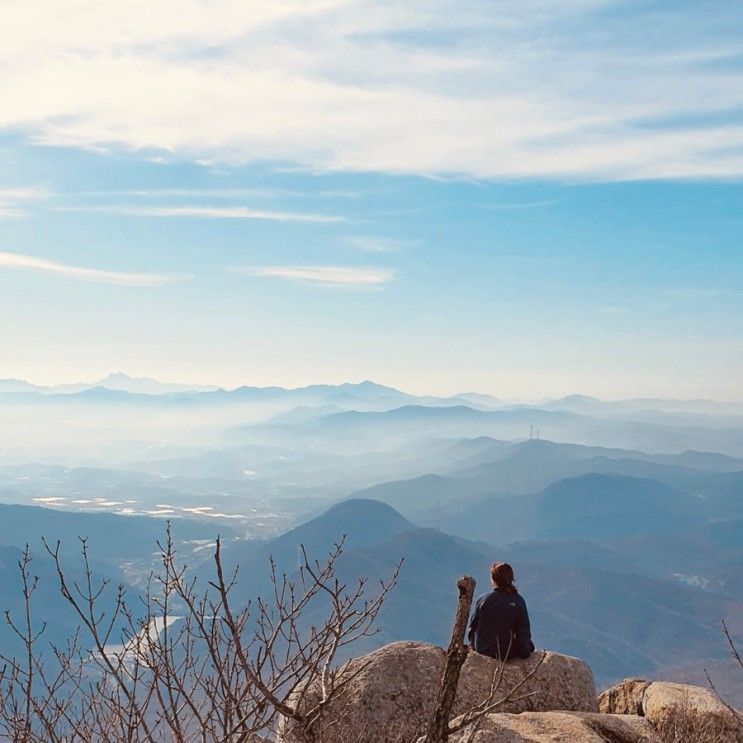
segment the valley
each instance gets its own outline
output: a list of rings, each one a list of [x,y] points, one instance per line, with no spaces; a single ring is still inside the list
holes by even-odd
[[[738,408],[697,401],[601,401],[575,397],[533,404],[503,402],[481,395],[423,399],[371,383],[298,389],[174,390],[148,386],[146,392],[98,387],[74,391],[0,390],[0,407],[6,414],[31,405],[37,417],[62,415],[76,424],[50,448],[39,443],[30,458],[25,441],[5,435],[1,441],[0,510],[4,606],[17,609],[17,558],[27,542],[41,571],[42,613],[53,612],[56,620],[49,640],[60,641],[75,625],[57,598],[42,539],[61,542],[71,570],[79,570],[79,537],[87,538],[94,570],[137,596],[158,564],[158,543],[169,520],[181,559],[199,580],[208,582],[215,537],[222,536],[225,559],[241,569],[234,595],[243,603],[269,591],[268,559],[287,575],[296,570],[299,546],[320,559],[346,535],[339,571],[345,580],[385,578],[403,560],[400,583],[381,612],[381,634],[363,650],[405,638],[444,645],[451,620],[452,587],[460,573],[472,573],[485,590],[488,566],[495,558],[511,561],[530,610],[538,644],[587,659],[602,685],[631,674],[697,678],[708,665],[726,679],[726,648],[719,628],[724,618],[738,639],[743,637],[743,423]],[[85,446],[88,439],[102,440],[101,422],[124,418],[127,425],[108,431],[105,448]],[[157,425],[147,425],[152,409],[158,410]]]

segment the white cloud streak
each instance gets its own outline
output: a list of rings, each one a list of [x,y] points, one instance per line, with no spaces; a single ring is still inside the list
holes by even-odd
[[[360,249],[367,252],[395,252],[409,248],[417,244],[417,241],[405,239],[373,236],[358,235],[347,238],[350,243]]]
[[[48,196],[49,192],[45,189],[38,187],[0,187],[0,201],[22,201],[42,199]]]
[[[321,266],[255,266],[236,270],[254,276],[287,279],[327,285],[355,287],[382,285],[393,280],[394,272],[388,269],[369,267]]]
[[[514,203],[485,203],[480,205],[480,208],[487,210],[501,211],[520,210],[526,210],[550,206],[561,203],[562,199],[551,199],[545,200]]]
[[[0,252],[0,270],[5,269],[27,271],[68,278],[80,281],[127,286],[152,287],[184,280],[190,277],[183,276],[121,272],[81,267],[64,264],[34,256],[5,252]]]
[[[433,0],[423,6],[373,0],[236,0],[166,0],[120,4],[105,0],[5,0],[0,6],[0,127],[27,132],[37,142],[56,145],[164,152],[195,160],[242,163],[267,160],[314,170],[350,170],[445,176],[616,179],[738,177],[743,174],[743,74],[739,62],[743,5],[722,0],[711,15],[701,3],[621,5],[607,0],[524,0]]]
[[[68,192],[65,196],[102,197],[114,197],[172,198],[204,198],[226,200],[265,199],[270,200],[290,198],[336,198],[359,199],[364,193],[360,191],[317,189],[305,190],[282,188],[142,188],[140,189],[126,189]]]
[[[56,211],[75,212],[87,212],[140,217],[165,218],[241,219],[286,222],[331,223],[343,221],[343,216],[255,209],[244,207],[223,207],[187,205],[181,206],[164,206],[110,205],[108,206],[82,206],[56,207]]]
[[[23,206],[26,203],[40,200],[45,198],[50,194],[44,189],[39,187],[29,186],[23,186],[21,187],[0,187],[0,219],[5,218],[15,218],[24,216],[26,212]]]

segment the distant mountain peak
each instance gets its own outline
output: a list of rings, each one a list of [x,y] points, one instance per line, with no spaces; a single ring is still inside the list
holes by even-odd
[[[42,392],[47,391],[48,388],[42,387],[20,379],[10,378],[0,379],[0,393],[5,392]]]
[[[369,389],[381,389],[381,390],[398,392],[399,390],[388,386],[382,385],[371,380],[366,379],[360,382],[354,383],[350,382],[339,385],[342,387],[351,387]]]
[[[363,545],[381,541],[414,527],[411,523],[392,507],[380,501],[366,498],[352,498],[337,503],[329,507],[325,512],[305,523],[300,525],[269,543],[270,552],[274,552],[278,549],[284,549],[287,545],[304,546],[310,554],[321,555],[346,535],[348,540],[347,545]]]
[[[557,448],[561,445],[548,439],[538,438],[531,438],[523,441],[516,445],[519,448]]]
[[[119,372],[112,372],[106,377],[101,381],[114,381],[118,380],[127,381],[131,381],[135,379],[135,378],[123,372],[117,371]],[[155,381],[150,378],[147,378],[147,382],[148,381]],[[137,378],[141,380],[146,379],[146,378]]]
[[[332,505],[325,511],[322,517],[329,518],[347,514],[360,515],[358,514],[372,515],[390,515],[399,517],[403,521],[405,520],[393,507],[379,500],[368,498],[349,498]]]
[[[108,375],[95,384],[99,386],[104,386],[108,384],[120,384],[143,383],[158,385],[165,384],[151,377],[136,377],[120,371],[108,373]]]
[[[206,385],[163,382],[149,377],[136,377],[120,371],[110,373],[103,379],[86,387],[102,387],[112,390],[124,392],[154,395],[178,392],[209,391],[218,389],[214,386]]]

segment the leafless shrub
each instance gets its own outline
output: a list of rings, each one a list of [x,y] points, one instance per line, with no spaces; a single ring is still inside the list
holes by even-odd
[[[736,709],[724,695],[720,693],[709,673],[705,670],[706,677],[710,686],[717,697],[725,706],[737,721],[739,728],[743,731],[743,714],[740,710]],[[743,658],[734,641],[729,628],[724,620],[722,622],[722,630],[729,648],[732,659],[737,665],[742,675],[741,680],[743,683]]]
[[[659,737],[664,743],[730,743],[730,730],[720,718],[712,715],[701,715],[686,704],[670,712],[654,722],[654,726]]]
[[[60,543],[44,545],[55,567],[60,593],[77,618],[80,629],[65,645],[43,652],[45,625],[35,625],[33,607],[37,581],[31,571],[32,557],[27,547],[19,563],[23,598],[20,616],[4,615],[23,651],[12,657],[0,657],[0,740],[22,743],[254,743],[258,734],[274,739],[280,720],[289,721],[294,741],[321,743],[322,733],[340,722],[329,718],[331,705],[366,666],[341,662],[348,646],[377,632],[376,621],[387,595],[396,585],[401,564],[371,594],[365,578],[345,584],[336,573],[344,542],[336,543],[324,561],[311,560],[302,547],[299,571],[292,577],[280,573],[270,559],[270,591],[250,604],[237,608],[232,598],[238,571],[226,573],[219,539],[216,544],[212,578],[205,588],[179,563],[170,530],[159,549],[160,565],[132,605],[122,585],[111,594],[108,582],[94,577],[87,542],[81,539],[81,579],[70,578],[63,567]],[[442,740],[465,725],[472,725],[517,695],[522,684],[537,671],[541,658],[526,678],[512,689],[501,692],[504,664],[495,673],[489,697],[465,715],[463,724],[451,727],[449,717],[459,671],[468,650],[461,644],[475,581],[460,600],[449,656],[453,664],[443,678],[438,731]]]
[[[53,648],[51,654],[39,651],[45,628],[34,626],[32,607],[36,581],[30,574],[31,556],[27,547],[19,564],[23,589],[23,617],[5,616],[8,625],[21,641],[23,654],[2,659],[0,674],[0,737],[18,743],[166,743],[249,743],[257,732],[271,736],[281,715],[293,720],[295,734],[308,743],[317,743],[316,733],[325,710],[350,679],[337,659],[345,647],[376,632],[376,621],[385,599],[396,583],[400,565],[371,597],[365,578],[349,585],[341,581],[335,571],[344,546],[341,539],[323,562],[311,560],[303,549],[298,576],[279,575],[271,560],[271,592],[248,606],[235,608],[231,599],[238,571],[226,576],[219,540],[214,553],[214,577],[203,589],[178,561],[170,529],[160,551],[160,569],[152,575],[139,605],[130,606],[123,586],[118,588],[111,606],[101,606],[106,583],[94,578],[86,541],[81,542],[83,579],[70,582],[62,566],[60,544],[45,546],[56,567],[61,594],[77,616],[82,630],[63,648]],[[321,684],[321,698],[308,709],[302,708],[302,690],[314,682]],[[321,621],[307,627],[302,615],[311,608]]]

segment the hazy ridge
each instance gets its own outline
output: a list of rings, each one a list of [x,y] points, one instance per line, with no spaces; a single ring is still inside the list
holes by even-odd
[[[216,533],[223,534],[227,559],[240,566],[239,596],[245,601],[266,590],[268,556],[272,555],[282,570],[295,570],[299,544],[320,557],[345,534],[347,541],[340,567],[343,577],[384,577],[404,557],[400,586],[384,609],[379,643],[400,638],[444,643],[451,618],[453,581],[466,571],[487,585],[487,565],[495,558],[512,560],[531,610],[538,644],[587,659],[603,684],[625,675],[696,675],[706,663],[724,669],[726,651],[718,627],[724,617],[739,638],[743,623],[743,407],[710,401],[642,400],[610,402],[578,396],[521,405],[475,394],[423,399],[376,383],[280,388],[194,389],[113,375],[101,383],[42,390],[14,382],[1,383],[0,501],[0,525],[4,603],[13,608],[17,552],[29,541],[40,566],[45,560],[40,538],[60,539],[73,567],[77,536],[89,536],[97,571],[138,591],[153,563],[166,518],[172,520],[181,553],[198,575],[205,574]],[[46,567],[40,573],[45,602],[57,615],[56,641],[74,624],[54,597],[54,577]]]

